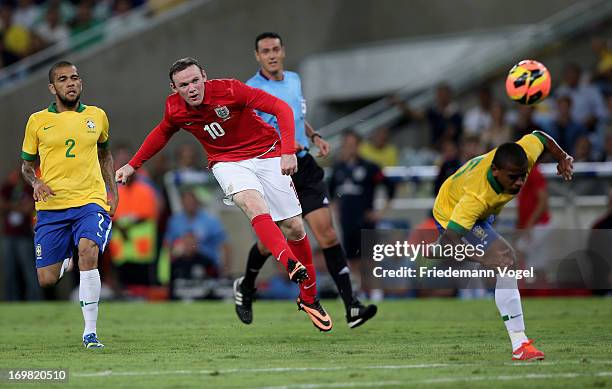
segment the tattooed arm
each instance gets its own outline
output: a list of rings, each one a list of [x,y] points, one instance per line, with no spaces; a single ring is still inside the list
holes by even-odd
[[[54,196],[55,194],[52,189],[48,186],[40,179],[36,176],[35,161],[31,161],[23,160],[21,172],[23,177],[33,188],[33,197],[36,202],[41,201],[45,202],[48,196]]]
[[[104,181],[106,185],[107,189],[111,191],[111,197],[109,201],[110,209],[109,214],[112,218],[117,208],[119,200],[118,189],[116,183],[114,179],[114,164],[112,155],[110,149],[106,148],[98,147],[98,156]]]

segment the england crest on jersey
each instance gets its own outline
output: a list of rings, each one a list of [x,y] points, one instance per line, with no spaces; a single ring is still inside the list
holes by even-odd
[[[230,112],[227,106],[222,106],[220,107],[214,108],[214,110],[216,114],[220,119],[225,120],[230,117]]]

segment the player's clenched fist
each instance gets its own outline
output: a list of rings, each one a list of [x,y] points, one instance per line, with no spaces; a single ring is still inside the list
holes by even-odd
[[[565,158],[560,160],[557,166],[557,175],[563,176],[564,180],[568,181],[572,179],[573,169],[573,157],[567,155]]]
[[[297,159],[295,155],[296,154],[282,154],[281,157],[281,171],[283,175],[292,175],[297,172]]]
[[[126,164],[116,171],[115,177],[115,181],[121,183],[121,184],[125,184],[131,176],[135,173],[135,169],[130,165]]]

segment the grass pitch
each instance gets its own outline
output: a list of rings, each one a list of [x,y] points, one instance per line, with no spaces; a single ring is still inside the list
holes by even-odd
[[[130,387],[278,388],[441,387],[612,387],[612,299],[523,299],[528,334],[548,356],[544,362],[511,363],[508,337],[493,300],[471,301],[423,299],[419,300],[386,301],[380,305],[377,317],[362,327],[350,331],[346,324],[340,302],[325,301],[324,305],[334,319],[334,330],[329,333],[318,333],[303,312],[297,312],[293,302],[256,302],[254,306],[254,323],[248,327],[239,322],[230,303],[103,303],[100,307],[98,333],[106,348],[102,350],[85,350],[81,345],[82,317],[77,303],[0,304],[0,368],[69,368],[69,387]]]

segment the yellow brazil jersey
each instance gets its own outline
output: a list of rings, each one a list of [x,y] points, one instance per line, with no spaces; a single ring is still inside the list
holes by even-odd
[[[22,150],[22,159],[33,162],[38,154],[40,158],[41,179],[54,191],[55,196],[49,196],[45,202],[40,201],[36,203],[36,210],[58,210],[81,206],[90,203],[98,204],[108,211],[107,195],[98,157],[98,147],[108,148],[109,124],[105,112],[100,108],[80,104],[76,111],[57,112],[55,102],[46,109],[32,114],[27,123]]]
[[[500,185],[495,179],[492,174],[491,166],[496,149],[485,154],[474,158],[466,163],[444,182],[435,200],[433,211],[434,218],[442,227],[452,229],[460,233],[464,233],[472,228],[477,221],[485,219],[500,212],[504,205],[512,199],[515,195],[503,193]],[[525,151],[529,161],[529,172],[544,149],[547,139],[536,131],[523,137],[517,142]]]

